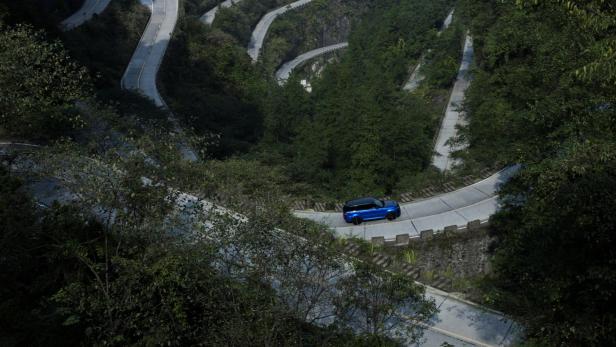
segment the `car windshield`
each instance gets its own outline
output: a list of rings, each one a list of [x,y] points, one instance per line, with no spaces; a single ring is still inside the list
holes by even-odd
[[[377,208],[378,207],[384,207],[385,203],[384,205],[384,201],[376,199],[375,198],[374,202]]]

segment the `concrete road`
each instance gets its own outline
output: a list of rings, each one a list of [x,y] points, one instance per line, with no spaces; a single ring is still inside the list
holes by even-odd
[[[439,37],[441,33],[447,29],[448,29],[452,22],[455,9],[452,9],[449,13],[448,15],[443,22],[442,26],[439,31],[438,33]]]
[[[122,88],[137,91],[153,100],[157,106],[162,107],[166,106],[157,89],[156,82],[158,72],[177,21],[178,15],[178,0],[153,0],[149,6],[152,12],[151,17],[147,26],[123,76],[121,82]]]
[[[407,234],[418,237],[421,231],[430,229],[437,230],[443,230],[446,226],[455,225],[463,227],[470,221],[476,220],[487,221],[492,214],[499,208],[497,193],[499,187],[518,171],[519,166],[513,165],[481,181],[458,190],[430,198],[401,205],[402,215],[394,221],[387,220],[366,222],[356,226],[345,222],[340,212],[294,211],[295,216],[312,220],[326,225],[333,229],[338,237],[357,237],[367,240],[382,236],[388,239],[394,239],[399,234]]]
[[[178,0],[140,0],[143,4],[149,7],[152,12],[151,17],[121,80],[122,89],[137,91],[149,98],[159,107],[168,108],[157,88],[157,75],[176,24],[178,17]],[[198,155],[187,143],[180,141],[178,145],[183,158],[189,161],[198,161]],[[170,119],[173,123],[176,132],[182,133],[182,129],[171,113]]]
[[[426,297],[434,301],[439,311],[425,327],[423,338],[415,346],[428,347],[432,346],[437,347],[446,342],[455,346],[511,346],[519,339],[521,329],[516,323],[499,312],[488,310],[470,302],[456,298],[448,293],[426,286]],[[408,310],[410,314],[413,310]]]
[[[81,8],[65,20],[61,22],[61,26],[62,30],[67,31],[79,26],[90,19],[96,14],[99,14],[103,12],[110,2],[112,0],[85,0]]]
[[[316,49],[302,54],[297,57],[291,61],[285,63],[280,67],[276,73],[276,77],[280,85],[283,85],[288,79],[293,70],[300,65],[308,60],[312,59],[320,55],[344,48],[348,47],[348,42],[344,42]]]
[[[469,71],[474,55],[473,45],[471,36],[466,36],[462,61],[458,72],[457,79],[454,85],[448,104],[445,115],[442,121],[435,146],[432,161],[433,165],[442,171],[450,170],[457,162],[451,156],[452,152],[463,149],[466,145],[461,145],[451,146],[448,141],[458,135],[457,126],[465,126],[467,122],[464,114],[460,109],[464,100],[466,90],[470,85],[471,80]]]
[[[242,0],[225,0],[220,4],[216,6],[204,14],[200,19],[202,22],[208,25],[212,25],[217,13],[220,8],[228,8],[240,2]]]
[[[300,0],[284,6],[265,14],[256,26],[252,33],[251,40],[248,47],[247,52],[255,63],[258,59],[266,36],[270,26],[277,17],[289,11],[309,4],[313,0]]]

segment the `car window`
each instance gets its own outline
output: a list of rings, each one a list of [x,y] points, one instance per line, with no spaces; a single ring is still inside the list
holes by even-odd
[[[367,210],[375,208],[379,208],[384,206],[384,204],[378,200],[374,200],[374,201],[375,202],[366,204],[351,206],[345,205],[343,208],[343,212],[354,211],[358,211]]]

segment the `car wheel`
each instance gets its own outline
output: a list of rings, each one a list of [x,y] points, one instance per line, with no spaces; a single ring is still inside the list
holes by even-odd
[[[352,221],[354,225],[358,225],[362,223],[362,219],[359,217],[354,217]]]
[[[388,213],[386,216],[387,219],[391,221],[392,220],[396,219],[396,215],[393,213]]]

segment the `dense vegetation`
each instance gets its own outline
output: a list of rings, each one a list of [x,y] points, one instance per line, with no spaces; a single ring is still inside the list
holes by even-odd
[[[197,19],[187,18],[179,23],[175,36],[170,47],[166,65],[161,72],[162,91],[175,114],[181,117],[199,133],[213,133],[220,136],[219,147],[211,153],[218,158],[223,158],[232,154],[247,152],[259,139],[262,133],[263,114],[262,109],[263,98],[267,95],[268,83],[252,65],[243,48],[236,45],[236,41],[228,35],[217,30],[208,31]]]
[[[236,240],[229,236],[230,225],[223,218],[217,221],[217,229],[208,231],[210,237],[228,237],[223,243],[238,242],[233,246],[252,247],[246,254],[257,251],[269,253],[270,261],[245,269],[241,280],[225,274],[243,268],[222,258],[216,242],[197,242],[170,235],[163,220],[169,217],[173,206],[160,200],[166,190],[156,187],[137,189],[131,187],[136,176],[129,177],[110,195],[95,193],[86,186],[80,186],[87,199],[80,201],[89,206],[88,194],[103,200],[129,193],[130,202],[112,225],[108,219],[91,219],[84,215],[83,205],[76,207],[55,205],[45,211],[37,211],[33,201],[23,193],[21,182],[2,168],[0,172],[0,216],[3,222],[0,228],[0,249],[2,253],[0,278],[4,284],[0,290],[1,334],[0,342],[3,346],[60,344],[65,345],[121,345],[134,344],[197,345],[206,340],[210,345],[242,345],[369,346],[373,345],[396,346],[397,342],[383,338],[380,323],[388,317],[391,305],[410,301],[421,302],[421,293],[412,281],[399,277],[388,278],[382,285],[393,288],[403,284],[409,292],[381,293],[381,287],[366,287],[363,283],[369,276],[375,284],[377,269],[361,267],[361,277],[350,277],[339,285],[344,296],[360,288],[379,297],[379,302],[340,302],[340,312],[368,310],[372,321],[380,327],[366,326],[357,337],[344,325],[358,317],[342,317],[335,325],[325,328],[311,324],[309,302],[285,302],[283,298],[293,298],[297,291],[304,291],[311,273],[301,273],[294,263],[283,263],[294,253],[307,257],[322,270],[333,264],[329,259],[336,259],[334,249],[328,246],[314,248],[311,255],[302,244],[287,244],[285,249],[258,248],[280,240],[266,233],[273,224],[253,215],[253,223],[240,227],[243,231]],[[286,281],[278,286],[286,294],[278,295],[262,280],[274,271],[286,271]],[[432,304],[426,303],[424,310],[417,318],[424,319],[433,312]],[[192,227],[195,236],[205,231]],[[321,300],[323,297],[310,297],[306,300]],[[103,179],[97,184],[111,184]],[[263,246],[255,247],[257,240]]]
[[[295,81],[279,88],[274,82],[267,64],[253,66],[243,50],[243,44],[227,32],[206,28],[193,17],[187,16],[182,20],[171,46],[162,76],[163,90],[172,109],[200,133],[211,132],[220,135],[219,148],[212,153],[219,158],[246,153],[269,166],[273,166],[299,185],[283,188],[293,194],[303,184],[302,194],[315,194],[330,197],[349,197],[357,195],[390,193],[401,179],[412,176],[428,167],[433,136],[442,109],[432,106],[430,97],[410,96],[399,89],[408,74],[409,63],[416,60],[427,49],[451,4],[446,0],[372,4],[370,13],[363,16],[350,38],[351,46],[344,59],[327,73],[312,95],[308,94]],[[330,7],[342,13],[353,7],[358,11],[360,3],[343,5],[333,2],[326,6],[319,3],[305,11],[310,18]],[[451,65],[435,64],[433,69],[443,70],[439,88],[446,87],[452,80]],[[451,31],[438,46],[459,48],[458,31]],[[307,36],[325,32],[333,24],[325,20],[320,25],[305,30]],[[284,16],[275,34],[294,42],[291,37],[295,30],[284,31]],[[441,55],[453,59],[449,54],[450,49]],[[435,56],[434,62],[443,60]]]
[[[526,333],[539,345],[584,346],[613,346],[616,317],[612,308],[616,303],[614,293],[616,273],[614,269],[616,220],[613,212],[616,207],[616,162],[614,140],[616,133],[616,96],[613,47],[616,41],[615,10],[613,3],[598,1],[536,1],[498,2],[478,0],[465,0],[461,9],[475,38],[478,67],[466,104],[472,121],[465,133],[471,144],[467,158],[483,162],[498,160],[524,163],[523,172],[507,188],[506,209],[495,217],[494,233],[498,238],[495,248],[495,273],[488,283],[491,290],[488,298],[495,301],[504,311],[514,313],[527,327]]]
[[[61,21],[76,11],[83,4],[84,0],[23,0],[19,1],[2,1],[0,4],[0,19],[9,24],[21,23],[25,19],[31,24],[37,27],[44,27],[53,28],[58,25]]]
[[[194,18],[213,5],[208,1],[187,1],[162,74],[162,89],[173,111],[202,134],[219,134],[220,140],[204,146],[211,161],[191,164],[178,160],[173,138],[158,124],[141,120],[167,116],[135,96],[120,96],[117,82],[147,17],[134,1],[114,1],[108,13],[67,35],[56,32],[57,16],[45,17],[33,1],[0,4],[0,137],[49,143],[63,137],[72,145],[55,146],[34,159],[46,164],[47,175],[64,176],[68,188],[80,193],[80,205],[39,209],[25,190],[35,177],[0,169],[0,293],[1,345],[72,344],[116,345],[162,343],[185,345],[207,340],[214,344],[375,345],[396,343],[384,338],[383,322],[396,304],[411,301],[424,307],[416,319],[426,319],[435,308],[423,300],[421,290],[405,279],[355,263],[356,273],[336,285],[347,300],[331,297],[339,314],[335,325],[323,329],[308,308],[318,297],[300,303],[287,300],[306,289],[307,283],[325,286],[329,282],[300,271],[306,259],[329,271],[340,271],[337,245],[320,227],[290,218],[283,194],[293,192],[342,197],[386,193],[428,168],[432,137],[441,112],[434,102],[454,79],[463,29],[457,26],[436,39],[436,31],[452,3],[448,1],[375,2],[369,16],[360,17],[349,39],[351,45],[338,63],[329,67],[310,95],[294,79],[281,88],[272,80],[267,65],[252,65],[244,50],[252,26],[266,10],[282,3],[245,0],[241,5],[222,11],[213,29],[206,28]],[[507,185],[503,194],[504,209],[494,217],[494,272],[485,280],[486,300],[523,322],[531,345],[612,346],[616,323],[614,312],[616,201],[616,72],[616,8],[606,1],[515,1],[461,0],[456,10],[474,37],[477,65],[465,107],[472,122],[461,134],[471,147],[460,154],[468,165],[523,162],[522,173]],[[249,221],[240,224],[223,216],[180,218],[168,195],[171,188],[184,190],[248,213]],[[425,86],[412,96],[399,91],[410,67],[426,50]],[[258,260],[243,273],[220,250],[244,249],[239,258],[258,253]],[[304,236],[309,244],[281,236],[276,227]],[[92,79],[54,38],[64,39],[72,57],[90,69]],[[274,36],[295,34],[282,20]],[[278,51],[280,58],[299,48],[289,46]],[[37,28],[47,28],[47,34],[22,24],[28,19]],[[265,278],[281,279],[276,291]],[[159,184],[145,185],[143,177],[154,177]],[[117,44],[117,55],[101,55]],[[348,333],[360,324],[359,336]],[[195,241],[186,235],[208,236]],[[358,316],[346,317],[348,311],[360,312]]]
[[[85,97],[89,89],[89,80],[85,70],[67,58],[59,42],[45,42],[44,35],[27,26],[17,26],[11,29],[0,27],[3,31],[0,37],[0,85],[2,89],[0,96],[0,127],[5,132],[5,136],[41,139],[57,137],[82,126],[82,119],[75,109],[74,100]]]
[[[430,161],[432,140],[441,110],[433,108],[427,100],[401,91],[401,86],[408,76],[409,62],[416,60],[427,47],[427,42],[434,37],[441,20],[445,17],[449,5],[447,1],[420,1],[379,4],[357,25],[350,38],[350,46],[339,63],[326,70],[322,80],[315,84],[313,94],[303,96],[301,88],[293,81],[286,86],[285,98],[278,111],[267,115],[266,122],[265,143],[270,151],[276,151],[286,159],[289,175],[295,180],[311,183],[342,197],[370,194],[382,195],[391,192],[404,175],[413,175],[427,168]]]
[[[24,141],[33,141],[44,135],[58,141],[28,153],[6,155],[3,147],[0,171],[0,277],[0,344],[9,346],[32,345],[194,345],[206,342],[213,345],[397,346],[400,342],[390,338],[402,333],[409,342],[421,336],[421,329],[404,321],[391,325],[395,307],[417,307],[413,320],[426,321],[435,311],[434,304],[423,297],[423,289],[406,277],[385,272],[376,267],[340,258],[339,245],[323,227],[291,218],[281,196],[272,188],[280,184],[277,173],[248,160],[211,161],[191,163],[180,160],[175,137],[155,124],[125,118],[95,96],[85,70],[72,60],[59,42],[49,42],[45,34],[26,26],[0,27],[0,92],[3,110],[0,135],[18,136]],[[219,201],[246,213],[246,221],[203,208],[198,204],[180,205],[178,190],[189,191],[210,201]],[[40,191],[43,187],[79,200],[45,207]],[[83,115],[75,125],[70,115]],[[100,72],[113,74],[113,66]]]

